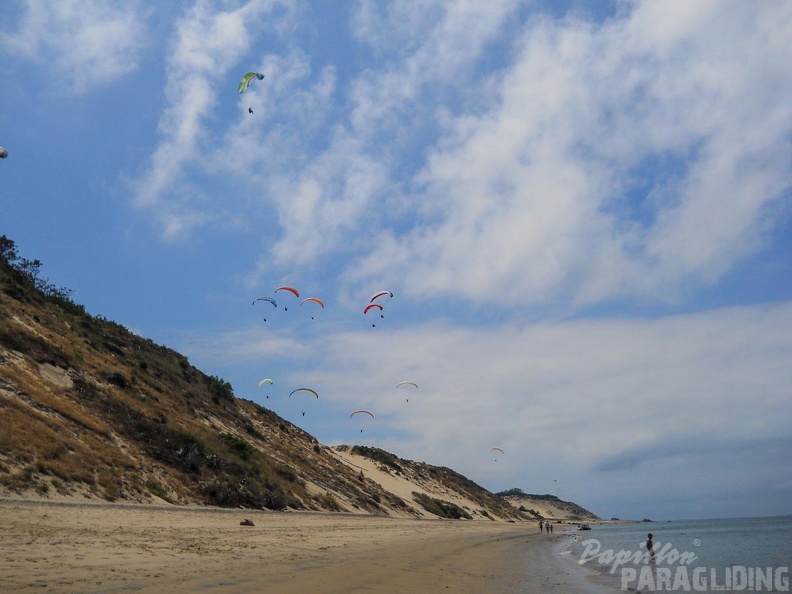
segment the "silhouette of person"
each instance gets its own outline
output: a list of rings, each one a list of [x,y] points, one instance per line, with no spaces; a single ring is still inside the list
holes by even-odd
[[[650,562],[655,560],[655,554],[653,546],[653,536],[650,532],[647,537],[646,543],[646,547],[649,557]]]

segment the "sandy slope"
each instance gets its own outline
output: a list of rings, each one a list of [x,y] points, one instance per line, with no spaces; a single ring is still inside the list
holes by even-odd
[[[355,470],[363,472],[364,476],[380,484],[383,489],[397,495],[410,505],[415,510],[415,514],[409,514],[409,517],[424,517],[435,518],[413,502],[413,493],[418,492],[453,503],[469,511],[474,519],[492,521],[476,511],[481,505],[463,496],[459,493],[444,487],[440,482],[424,479],[420,481],[406,473],[397,473],[369,458],[353,454],[349,451],[343,451],[334,448],[331,453]]]

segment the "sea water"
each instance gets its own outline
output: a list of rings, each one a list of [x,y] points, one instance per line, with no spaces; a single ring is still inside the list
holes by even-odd
[[[606,524],[591,524],[591,531],[574,531],[564,534],[558,551],[568,564],[573,562],[599,573],[599,581],[604,580],[616,589],[628,591],[707,592],[774,592],[790,591],[790,568],[792,564],[792,516],[775,517]],[[647,553],[645,545],[648,533],[652,533],[655,555],[653,560]]]

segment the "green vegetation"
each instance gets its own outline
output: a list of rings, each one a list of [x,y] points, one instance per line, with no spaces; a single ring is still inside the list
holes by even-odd
[[[169,501],[283,509],[287,506],[299,508],[312,499],[293,468],[264,454],[267,436],[283,419],[259,406],[260,416],[236,399],[231,384],[218,377],[201,373],[182,355],[129,332],[125,327],[99,316],[92,316],[69,299],[70,291],[57,288],[39,276],[42,262],[20,258],[12,240],[0,235],[0,353],[13,351],[15,364],[5,368],[0,395],[0,454],[4,462],[0,472],[0,487],[19,494],[29,490],[46,492],[51,486],[60,493],[86,492],[108,500],[145,500],[148,492],[166,498],[158,475],[172,485]],[[42,365],[63,379],[62,387],[35,380]],[[295,449],[306,434],[300,433],[284,449]],[[234,432],[212,429],[216,426],[238,428]],[[142,458],[144,471],[135,459]]]
[[[561,503],[565,503],[555,495],[545,494],[541,495],[537,494],[527,494],[522,489],[516,488],[510,489],[496,493],[496,496],[501,497],[515,496],[518,497],[524,497],[546,501],[552,501]]]
[[[233,388],[230,383],[216,376],[206,376],[206,382],[209,387],[214,402],[218,404],[223,401],[230,402],[234,402],[234,395]]]
[[[256,450],[256,449],[243,439],[229,433],[223,433],[218,436],[222,441],[228,445],[232,452],[238,455],[243,460],[248,461]]]
[[[388,452],[381,449],[372,447],[354,445],[351,451],[352,453],[369,458],[392,468],[400,472],[404,470],[398,462],[398,457]]]
[[[146,490],[152,494],[168,502],[172,503],[172,501],[169,497],[167,491],[159,483],[153,482],[147,482],[146,485]]]
[[[431,497],[423,493],[413,492],[412,495],[414,500],[428,512],[443,518],[456,519],[472,519],[472,516],[462,508],[454,503]]]
[[[39,274],[42,262],[38,260],[29,260],[19,256],[14,242],[4,235],[0,235],[0,280],[6,280],[10,281],[4,289],[12,296],[21,300],[40,299],[56,304],[65,310],[75,314],[85,314],[83,306],[76,304],[71,298],[72,290],[55,286],[46,279],[41,278]]]

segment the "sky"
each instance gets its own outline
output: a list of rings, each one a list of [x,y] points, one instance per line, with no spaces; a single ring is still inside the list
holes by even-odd
[[[265,405],[329,445],[356,443],[383,448],[404,458],[452,468],[493,492],[514,488],[577,502],[602,517],[673,519],[792,514],[792,72],[788,64],[792,3],[780,1],[418,1],[197,0],[163,3],[129,0],[10,0],[0,14],[0,143],[10,154],[0,162],[0,231],[15,242],[21,257],[42,260],[41,275],[89,310],[182,353],[201,370],[231,383],[237,396]],[[239,95],[238,82],[249,70],[265,74]],[[362,313],[374,293],[384,290],[382,308]],[[277,287],[297,287],[300,298]]]

